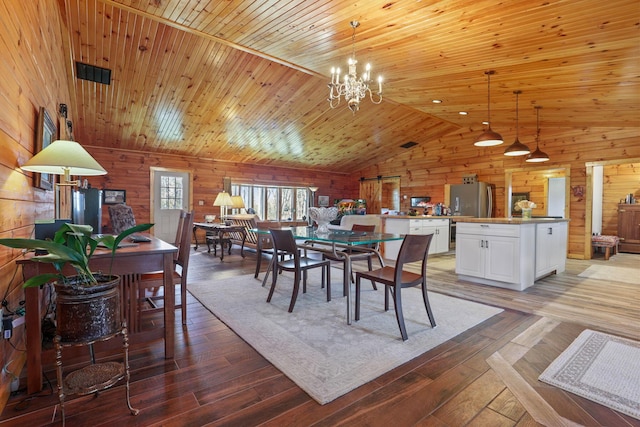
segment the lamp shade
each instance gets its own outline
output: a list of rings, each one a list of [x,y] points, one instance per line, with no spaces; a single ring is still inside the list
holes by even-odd
[[[232,206],[233,208],[237,209],[241,209],[245,208],[245,205],[243,200],[241,196],[237,195],[233,196],[231,196]]]
[[[233,206],[233,203],[231,197],[227,192],[223,191],[222,192],[218,194],[213,204],[213,206],[223,206],[227,207],[229,206]]]
[[[108,173],[78,142],[65,140],[56,140],[25,163],[21,168],[26,171],[62,175],[70,175],[91,176],[104,175]]]

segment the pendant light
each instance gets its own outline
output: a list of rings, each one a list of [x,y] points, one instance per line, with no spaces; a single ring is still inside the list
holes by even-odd
[[[516,138],[513,144],[512,144],[505,150],[504,155],[507,156],[519,156],[528,154],[532,151],[524,144],[520,142],[518,136],[519,119],[518,96],[522,93],[519,89],[513,92],[516,96]]]
[[[539,109],[543,107],[540,106],[535,106],[536,111],[537,115],[537,120],[536,143],[536,150],[528,155],[525,162],[544,162],[549,160],[549,156],[543,152],[539,148],[539,136],[540,132],[539,123]]]
[[[485,72],[487,76],[488,86],[488,108],[487,125],[487,129],[478,137],[474,143],[475,146],[481,146],[483,147],[500,145],[504,142],[502,136],[491,129],[490,118],[490,76],[496,73],[493,69]]]

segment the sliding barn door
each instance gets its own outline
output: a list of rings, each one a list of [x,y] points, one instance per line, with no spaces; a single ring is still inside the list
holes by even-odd
[[[366,179],[360,181],[360,188],[359,197],[366,200],[367,206],[367,214],[380,214],[383,208],[398,211],[400,208],[400,177],[380,177],[382,178]]]

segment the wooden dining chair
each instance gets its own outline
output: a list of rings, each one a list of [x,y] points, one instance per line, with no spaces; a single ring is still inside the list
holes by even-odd
[[[364,250],[357,245],[354,245],[341,251],[349,254],[349,262],[362,260],[366,260],[368,265],[368,271],[372,271],[372,257],[376,255],[370,251]],[[375,225],[353,224],[351,230],[355,232],[375,232]],[[343,263],[344,268],[347,261],[345,257],[328,253],[323,253],[323,259],[329,259],[329,260]],[[346,296],[348,283],[343,283],[343,295]],[[367,245],[367,249],[377,249],[377,244],[374,246]],[[372,281],[373,288],[377,291],[376,283]],[[353,270],[351,276],[351,282],[354,282]]]
[[[426,275],[428,252],[433,235],[405,235],[394,267],[386,266],[373,271],[356,273],[356,297],[355,320],[358,321],[360,317],[360,291],[362,278],[385,284],[385,311],[389,310],[389,293],[393,298],[396,317],[403,341],[408,339],[402,308],[401,289],[421,285],[423,300],[431,326],[435,327],[436,323],[428,300]],[[417,274],[403,270],[405,264],[421,261],[421,273]]]
[[[269,229],[272,237],[275,254],[284,254],[286,259],[279,258],[275,258],[272,274],[272,284],[268,295],[267,302],[270,302],[275,290],[279,270],[290,271],[294,272],[294,283],[293,290],[288,312],[292,312],[296,301],[299,290],[300,281],[302,278],[303,286],[303,293],[306,293],[307,271],[313,268],[322,268],[322,286],[325,287],[325,276],[326,282],[327,301],[331,300],[330,260],[314,259],[301,255],[301,250],[297,245],[292,232],[290,229]]]
[[[271,234],[269,233],[260,232],[256,233],[257,247],[259,249],[258,253],[261,255],[257,257],[256,267],[254,277],[257,278],[259,274],[261,267],[262,259],[262,255],[266,254],[274,256],[274,248]],[[268,230],[272,228],[281,228],[281,223],[273,221],[261,221],[256,223],[256,228],[260,230]]]
[[[172,279],[175,285],[180,285],[180,303],[175,305],[176,308],[181,308],[182,319],[182,323],[186,325],[187,305],[186,301],[187,295],[187,276],[191,244],[191,233],[193,226],[193,212],[182,211],[180,214],[176,238],[174,244],[178,249],[176,256],[174,258],[174,270]],[[159,295],[159,289],[163,288],[164,280],[164,276],[163,272],[153,272],[141,275],[138,287],[138,318],[143,314],[148,314],[155,311],[161,310],[154,301],[164,298]],[[146,296],[148,289],[152,289],[152,296],[148,297]],[[149,310],[143,307],[148,303],[151,307]],[[141,325],[139,319],[138,320],[137,325]]]

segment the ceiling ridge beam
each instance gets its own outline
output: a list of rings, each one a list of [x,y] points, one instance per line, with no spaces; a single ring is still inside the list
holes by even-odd
[[[326,76],[298,65],[279,58],[274,57],[263,52],[258,51],[221,38],[170,20],[133,8],[133,7],[121,4],[113,0],[98,0],[101,2],[116,8],[121,9],[134,14],[191,34],[208,39],[215,42],[256,56],[291,68],[312,76],[326,78]]]

